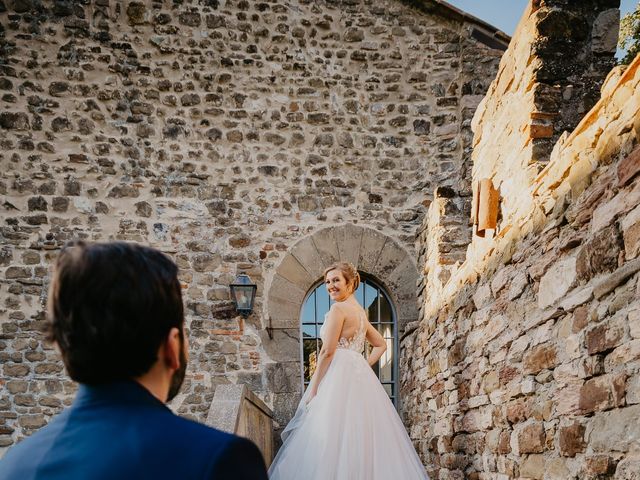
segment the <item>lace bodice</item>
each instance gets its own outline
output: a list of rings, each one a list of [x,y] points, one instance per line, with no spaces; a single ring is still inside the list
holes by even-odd
[[[360,323],[357,331],[353,334],[351,338],[339,337],[337,348],[351,350],[361,354],[364,350],[366,335],[366,321],[365,314],[361,312],[360,319]],[[326,322],[324,322],[320,330],[320,336],[324,342],[324,339]],[[328,314],[325,314],[325,319]]]

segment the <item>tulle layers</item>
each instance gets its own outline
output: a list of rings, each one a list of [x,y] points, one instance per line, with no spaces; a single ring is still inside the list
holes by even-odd
[[[408,480],[428,478],[401,421],[381,384],[362,355],[348,349],[337,349],[331,364],[318,390],[318,394],[306,408],[305,404],[308,393],[304,396],[293,419],[283,433],[284,442],[269,471],[270,480]]]

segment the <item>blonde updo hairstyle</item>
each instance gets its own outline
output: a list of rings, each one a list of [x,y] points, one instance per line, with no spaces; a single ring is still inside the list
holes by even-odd
[[[324,279],[326,280],[327,275],[330,271],[337,270],[341,272],[347,283],[347,285],[351,287],[351,293],[355,292],[358,287],[360,283],[360,276],[357,270],[354,265],[348,262],[337,262],[327,267],[324,271]]]

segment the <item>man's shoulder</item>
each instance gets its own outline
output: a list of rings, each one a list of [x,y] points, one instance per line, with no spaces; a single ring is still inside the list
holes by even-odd
[[[189,466],[184,472],[186,478],[206,478],[208,475],[186,475],[186,473],[219,471],[228,457],[252,455],[257,449],[250,441],[177,415],[165,408],[141,408],[137,409],[120,409],[100,418],[93,414],[89,420],[77,417],[72,409],[62,413],[48,425],[11,448],[0,463],[0,478],[17,479],[27,477],[36,470],[44,471],[63,457],[67,463],[69,478],[90,478],[94,469],[98,471],[113,471],[116,477],[122,473],[126,476],[139,471],[156,471],[148,465],[150,460],[171,457],[180,464]],[[171,473],[171,467],[160,463],[158,475]],[[88,458],[92,459],[89,465]]]
[[[172,433],[180,435],[179,439],[187,436],[191,438],[199,438],[205,441],[209,441],[222,444],[233,441],[238,437],[232,434],[224,432],[192,419],[183,417],[167,410],[165,414],[160,416],[155,423],[158,428],[171,430]]]

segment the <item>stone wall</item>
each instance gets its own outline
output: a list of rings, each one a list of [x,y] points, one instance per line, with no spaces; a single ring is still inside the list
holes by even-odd
[[[174,405],[179,413],[204,421],[217,383],[244,382],[264,399],[282,424],[289,410],[274,402],[274,391],[284,391],[292,404],[300,381],[296,369],[280,369],[272,356],[278,347],[265,333],[269,313],[264,290],[292,246],[319,228],[348,223],[380,231],[410,253],[434,186],[443,185],[470,192],[470,118],[496,72],[500,53],[472,38],[487,26],[453,13],[435,2],[359,1],[126,1],[64,1],[0,0],[0,217],[0,364],[0,451],[41,426],[71,400],[76,386],[66,378],[58,356],[41,336],[49,266],[61,245],[71,238],[138,241],[158,248],[172,256],[180,266],[192,352],[185,389]],[[234,313],[227,287],[239,271],[247,272],[258,285],[257,310],[245,321]]]
[[[435,297],[425,299],[422,319],[415,331],[407,331],[403,341],[402,377],[406,420],[434,479],[594,479],[598,478],[635,479],[640,471],[640,394],[640,313],[640,217],[637,209],[640,197],[640,89],[640,57],[624,71],[615,69],[603,85],[601,98],[571,133],[563,134],[539,174],[520,175],[521,171],[498,160],[496,150],[517,159],[531,159],[531,136],[523,124],[529,116],[520,110],[536,104],[527,101],[532,78],[521,72],[531,57],[521,57],[517,46],[538,41],[536,36],[524,33],[522,24],[501,64],[501,72],[477,114],[474,159],[474,179],[491,178],[500,191],[501,216],[494,237],[473,237],[465,261],[452,268]],[[505,118],[509,103],[515,117],[511,128],[495,138],[485,138],[488,129]],[[593,25],[611,15],[609,2],[589,2],[590,8],[601,11]],[[509,61],[520,77],[505,78]],[[536,15],[537,4],[531,4],[525,18]],[[495,85],[512,83],[500,93]],[[559,12],[575,6],[558,4]]]

